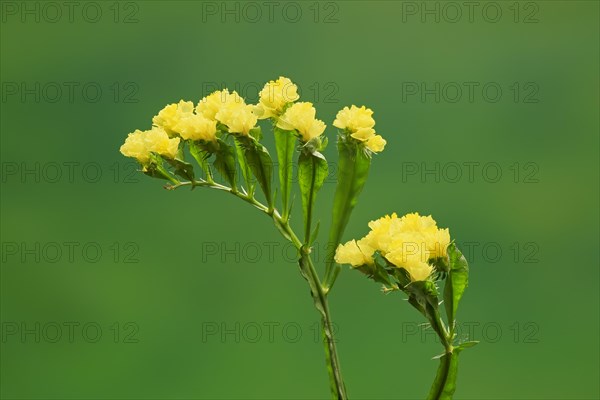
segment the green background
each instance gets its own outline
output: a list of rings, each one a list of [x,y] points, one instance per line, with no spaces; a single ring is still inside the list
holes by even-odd
[[[196,102],[216,85],[239,86],[250,100],[256,100],[256,87],[283,74],[303,88],[302,99],[314,102],[332,140],[336,135],[331,123],[342,106],[362,103],[374,109],[378,132],[389,142],[386,150],[374,159],[370,177],[344,238],[363,237],[368,221],[389,212],[431,214],[460,243],[478,243],[470,255],[471,281],[459,311],[459,322],[473,324],[471,338],[483,342],[462,354],[456,399],[597,399],[599,395],[598,198],[599,6],[597,1],[544,1],[515,3],[511,2],[495,2],[503,13],[496,24],[482,17],[482,1],[469,22],[465,6],[461,20],[452,24],[454,11],[438,1],[442,17],[409,13],[411,4],[391,1],[301,2],[283,16],[281,1],[270,22],[264,6],[256,23],[254,9],[240,8],[240,23],[231,15],[207,15],[201,2],[183,1],[97,2],[103,14],[96,24],[82,18],[83,1],[70,22],[66,10],[56,23],[52,8],[40,9],[40,21],[3,9],[1,31],[1,149],[2,171],[1,216],[2,254],[1,277],[1,396],[8,399],[200,398],[319,399],[329,396],[323,351],[313,334],[318,318],[292,256],[267,218],[232,196],[208,190],[165,192],[161,182],[132,172],[136,166],[117,152],[128,132],[150,126],[152,116],[166,104],[183,98]],[[330,299],[344,376],[352,399],[423,398],[434,376],[441,345],[418,331],[419,315],[396,294],[384,296],[377,285],[356,272],[344,270]],[[318,216],[327,231],[334,187],[332,177],[319,195]],[[405,95],[412,83],[440,84],[440,102],[432,95]],[[471,102],[466,92],[454,103],[453,83],[478,82]],[[502,87],[502,96],[494,103],[480,91],[487,82]],[[478,162],[471,182],[464,163]],[[40,98],[22,92],[38,83]],[[40,341],[21,329],[34,329],[39,322]],[[78,323],[71,341],[64,323]],[[420,172],[440,166],[440,178]],[[335,146],[325,152],[334,169]],[[303,11],[299,22],[291,23],[297,6]],[[65,82],[78,84],[70,99]],[[77,242],[72,259],[67,251],[68,242]],[[455,181],[455,164],[462,166],[462,177]],[[96,335],[95,325],[103,329],[96,343],[89,343]],[[97,102],[92,102],[97,85],[103,90]],[[63,327],[56,344],[54,323]],[[57,98],[53,82],[64,88]],[[267,324],[275,323],[271,341]]]

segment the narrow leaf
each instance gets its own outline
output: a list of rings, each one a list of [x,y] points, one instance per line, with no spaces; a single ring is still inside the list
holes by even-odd
[[[279,179],[281,191],[283,219],[287,220],[289,216],[289,204],[292,185],[293,165],[293,161],[294,149],[296,141],[296,137],[294,133],[290,131],[286,131],[274,126],[274,134],[277,154]]]
[[[461,343],[455,347],[455,349],[462,350],[476,346],[478,343],[479,345],[479,341],[468,341]]]
[[[189,139],[189,149],[190,153],[204,172],[206,177],[206,181],[213,182],[213,175],[208,160],[211,154],[203,149],[200,145],[193,141]]]
[[[235,138],[235,145],[238,163],[239,163],[243,178],[247,188],[249,196],[253,196],[254,192],[254,184],[251,171],[246,158],[243,145],[238,138]]]
[[[332,223],[329,234],[329,239],[328,248],[330,249],[326,259],[326,284],[331,286],[339,272],[340,266],[334,263],[334,258],[335,250],[340,242],[352,212],[365,185],[370,167],[371,160],[356,143],[345,139],[340,136],[338,140],[338,176],[336,189],[334,197],[332,216]]]
[[[173,168],[174,173],[179,176],[192,182],[194,182],[195,177],[193,165],[182,160],[177,158],[174,159],[166,158],[165,159]]]
[[[252,136],[239,136],[238,139],[242,146],[245,157],[250,169],[256,178],[264,194],[269,207],[273,206],[271,186],[272,184],[272,176],[273,164],[268,150]]]
[[[298,179],[300,188],[303,212],[305,232],[305,243],[310,242],[311,226],[313,215],[313,211],[317,193],[323,185],[328,173],[328,166],[326,160],[321,154],[317,155],[307,152],[301,152],[298,161]]]
[[[235,155],[233,147],[221,139],[218,139],[218,147],[215,154],[214,166],[228,183],[230,184],[233,190],[237,190],[236,185],[236,164]]]
[[[151,163],[144,169],[143,173],[147,175],[155,178],[167,180],[175,184],[181,183],[164,167],[164,159],[159,154],[151,153],[150,157]]]
[[[456,318],[456,314],[460,300],[468,284],[468,265],[464,256],[456,246],[452,242],[448,248],[447,252],[448,256],[449,271],[446,280],[444,290],[444,300],[446,313],[451,331],[454,331],[455,322]]]
[[[312,233],[311,234],[310,239],[308,243],[308,246],[311,246],[316,240],[318,236],[320,225],[320,221],[317,221],[317,223]]]

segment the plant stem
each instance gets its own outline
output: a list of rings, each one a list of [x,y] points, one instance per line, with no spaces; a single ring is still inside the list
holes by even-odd
[[[311,279],[313,283],[310,288],[316,287],[316,293],[313,293],[313,298],[317,309],[321,315],[322,323],[322,332],[324,341],[327,365],[329,374],[331,391],[333,399],[347,399],[346,391],[342,376],[336,347],[332,322],[328,304],[327,296],[319,279],[311,258],[306,253],[306,259],[308,267],[308,275],[307,279]]]
[[[451,400],[456,386],[456,376],[458,364],[458,352],[453,350],[452,341],[452,336],[446,329],[442,321],[438,308],[428,304],[427,309],[430,321],[433,328],[441,339],[445,352],[440,358],[440,365],[428,396],[427,400]]]
[[[328,303],[327,295],[317,273],[310,255],[310,249],[304,246],[291,227],[287,218],[281,216],[277,209],[266,206],[257,200],[250,194],[243,194],[229,187],[213,182],[200,180],[192,182],[183,182],[165,187],[171,191],[183,186],[202,187],[207,187],[228,192],[257,208],[272,218],[281,232],[299,251],[300,257],[299,263],[302,274],[309,284],[316,309],[320,313],[322,322],[322,332],[324,340],[327,365],[329,376],[332,398],[343,400],[347,399],[336,348],[333,328]]]

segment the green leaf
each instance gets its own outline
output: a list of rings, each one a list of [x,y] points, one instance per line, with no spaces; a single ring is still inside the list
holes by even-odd
[[[234,191],[237,190],[236,185],[236,168],[235,153],[233,147],[221,139],[217,139],[217,147],[215,151],[215,159],[213,165],[230,185]]]
[[[331,288],[339,272],[340,266],[334,262],[334,258],[335,250],[340,242],[343,234],[353,210],[358,201],[359,196],[365,185],[369,172],[371,161],[370,157],[353,141],[346,138],[340,135],[338,139],[338,151],[339,155],[338,164],[338,176],[332,212],[332,223],[329,234],[328,247],[330,250],[327,255],[326,260],[326,273],[325,284]]]
[[[262,135],[262,130],[260,126],[256,126],[258,127],[253,128],[249,131],[249,135],[253,137],[256,141],[258,141],[262,140],[263,134]]]
[[[143,173],[151,177],[167,180],[175,184],[179,184],[181,182],[175,178],[164,166],[164,158],[159,155],[155,153],[150,153],[150,162],[144,169]]]
[[[453,352],[444,354],[440,359],[440,364],[434,381],[428,396],[426,400],[451,400],[456,389],[456,381],[458,369],[458,358],[460,351],[455,351]]]
[[[383,284],[387,287],[391,288],[397,286],[389,272],[391,269],[388,264],[384,257],[377,251],[373,256],[374,264],[362,267],[365,268],[360,271],[367,273],[368,277],[375,281]]]
[[[268,150],[252,136],[238,136],[239,142],[243,148],[243,152],[250,169],[256,178],[265,196],[268,205],[271,209],[273,205],[272,197],[272,190],[271,192],[273,163]]]
[[[190,153],[204,172],[206,176],[206,181],[213,182],[213,176],[208,159],[211,157],[211,153],[202,148],[202,146],[191,140],[188,141]]]
[[[457,350],[461,351],[467,348],[470,348],[475,346],[480,343],[478,342],[480,341],[467,341],[461,343],[455,347],[455,351]]]
[[[192,182],[194,182],[195,177],[193,165],[180,159],[176,158],[175,159],[165,158],[165,159],[173,168],[175,174],[179,176]]]
[[[296,141],[296,136],[294,132],[282,130],[276,126],[273,126],[278,163],[278,169],[282,203],[282,218],[287,221],[289,217],[289,206],[292,183],[294,149]]]
[[[254,194],[254,184],[251,171],[249,166],[244,152],[244,147],[236,136],[234,140],[236,150],[237,158],[242,174],[248,190],[248,195],[252,197]]]
[[[452,242],[447,249],[449,269],[445,284],[444,293],[444,299],[446,314],[451,331],[453,332],[456,319],[456,314],[460,300],[468,284],[468,264],[464,256],[456,246]]]
[[[315,228],[312,233],[311,233],[309,242],[306,244],[309,246],[311,246],[315,241],[317,239],[320,227],[320,221],[317,221]]]
[[[328,166],[324,157],[319,152],[318,155],[302,151],[298,159],[298,179],[300,188],[303,211],[305,234],[305,243],[310,242],[311,226],[315,201],[317,193],[322,186],[328,174]]]

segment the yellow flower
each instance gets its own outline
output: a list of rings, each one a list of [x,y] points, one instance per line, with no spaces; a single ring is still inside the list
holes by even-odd
[[[248,135],[250,130],[256,126],[257,118],[253,111],[254,106],[232,102],[221,108],[216,115],[217,120],[227,126],[230,133],[237,133],[245,135]]]
[[[367,260],[372,260],[372,256],[375,251],[379,251],[389,262],[397,267],[405,269],[414,281],[425,280],[431,275],[433,268],[429,263],[432,259],[446,256],[450,238],[449,229],[438,229],[435,219],[430,216],[421,216],[417,213],[412,213],[399,218],[394,214],[370,222],[369,226],[371,230],[365,237],[357,242],[349,242],[337,251],[340,255],[338,263],[349,263],[354,266],[364,265]]]
[[[401,251],[395,251],[386,255],[386,259],[395,265],[404,268],[410,275],[412,281],[424,281],[430,276],[433,271],[433,267],[427,262],[420,259],[420,257],[412,255],[412,252],[409,256]]]
[[[259,94],[260,96],[259,104],[257,104],[255,111],[259,118],[260,119],[265,119],[273,117],[277,117],[282,113],[283,109],[286,105],[299,99],[299,96],[297,92],[297,86],[288,78],[284,77],[280,77],[275,81],[271,81],[266,84]]]
[[[336,128],[345,129],[349,131],[354,132],[362,128],[373,128],[375,122],[372,117],[373,111],[363,106],[359,108],[354,105],[350,107],[345,107],[339,111],[333,124]]]
[[[156,153],[169,158],[175,158],[178,151],[178,147],[180,142],[180,138],[169,138],[165,130],[159,127],[153,127],[153,128],[145,132],[144,138],[148,151]]]
[[[134,132],[129,134],[124,143],[120,148],[120,152],[124,155],[128,157],[132,157],[137,159],[140,163],[144,164],[148,161],[149,157],[149,153],[144,139],[144,132],[139,130],[135,130]]]
[[[380,135],[374,135],[368,139],[366,143],[366,147],[371,151],[375,153],[382,152],[387,142]]]
[[[324,131],[326,126],[324,122],[315,118],[316,111],[311,102],[300,102],[294,104],[286,110],[284,114],[277,120],[277,127],[286,130],[295,130],[299,132],[304,142],[307,142],[316,137],[320,136]]]
[[[447,253],[447,250],[451,240],[448,227],[447,229],[438,229],[430,238],[428,245],[428,250],[432,258],[446,257]]]
[[[352,137],[360,141],[367,141],[372,137],[375,135],[375,130],[372,128],[361,128],[351,133]]]
[[[203,116],[208,119],[217,121],[227,126],[230,133],[237,133],[247,135],[251,129],[255,127],[257,122],[257,118],[253,111],[254,106],[246,104],[243,98],[234,91],[230,93],[228,89],[214,92],[201,100],[196,108],[196,113]]]
[[[233,105],[244,105],[245,103],[243,99],[234,91],[230,94],[228,88],[220,91],[216,91],[200,100],[200,101],[196,108],[196,113],[204,115],[206,118],[214,120],[219,118],[215,117],[219,111],[225,107]]]
[[[191,114],[190,116],[180,119],[174,129],[174,130],[178,132],[183,139],[190,139],[196,141],[200,140],[209,141],[215,141],[217,137],[216,136],[217,129],[215,120],[210,120],[203,115]]]
[[[335,261],[340,264],[349,264],[355,267],[358,267],[364,265],[371,265],[374,263],[372,256],[375,250],[368,245],[363,239],[358,241],[352,240],[344,244],[340,244],[336,250]]]
[[[152,129],[145,131],[137,130],[129,134],[124,143],[119,150],[123,155],[136,158],[142,164],[147,164],[150,158],[150,153],[153,152],[169,158],[173,158],[177,155],[180,138],[170,138],[166,132],[162,127],[152,127]]]
[[[399,220],[395,212],[391,216],[387,215],[377,220],[371,221],[368,225],[371,229],[368,235],[364,238],[370,246],[380,251],[384,254],[390,251],[389,247],[391,242],[390,231],[390,227],[392,223]]]
[[[157,115],[153,117],[153,125],[163,128],[169,136],[174,136],[178,133],[175,128],[181,119],[191,116],[193,112],[194,106],[192,102],[182,100],[176,104],[170,104],[164,107]]]
[[[374,128],[375,122],[372,117],[373,111],[363,106],[359,108],[354,105],[350,107],[345,107],[339,111],[333,125],[348,132],[351,137],[362,143],[370,151],[375,153],[380,152],[384,149],[386,142],[380,135],[376,135]]]

